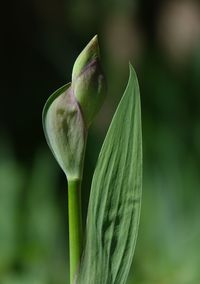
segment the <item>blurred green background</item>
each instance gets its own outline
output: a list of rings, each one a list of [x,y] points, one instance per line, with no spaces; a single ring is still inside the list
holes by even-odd
[[[85,221],[91,179],[100,148],[115,109],[121,97],[128,78],[128,60],[132,62],[138,74],[141,92],[143,128],[144,168],[143,202],[139,235],[132,269],[128,284],[200,284],[200,170],[200,112],[200,1],[186,0],[173,1],[89,0],[26,0],[15,1],[2,1],[1,8],[1,87],[0,120],[0,284],[68,284],[67,195],[65,178],[52,156],[44,138],[41,122],[41,114],[44,103],[52,92],[70,80],[71,72],[75,58],[91,38],[98,32],[103,64],[108,83],[108,94],[107,99],[90,132],[86,157],[82,196]]]

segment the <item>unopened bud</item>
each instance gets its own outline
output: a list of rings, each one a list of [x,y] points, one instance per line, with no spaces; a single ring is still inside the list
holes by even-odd
[[[72,76],[72,82],[62,87],[52,94],[46,103],[43,112],[43,127],[48,144],[60,166],[63,170],[69,180],[82,179],[84,157],[87,135],[88,128],[97,112],[101,106],[105,95],[105,80],[100,65],[98,41],[96,35],[78,57],[74,65]]]
[[[104,77],[100,62],[99,50],[98,39],[96,35],[88,44],[85,48],[80,54],[75,62],[73,69],[72,76],[72,88],[74,95],[80,106],[82,111],[84,120],[86,124],[86,127],[89,127],[93,120],[103,103],[105,97],[106,91],[106,86],[105,77]]]

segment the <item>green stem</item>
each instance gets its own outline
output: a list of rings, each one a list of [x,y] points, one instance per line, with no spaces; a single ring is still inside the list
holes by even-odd
[[[74,284],[75,277],[79,267],[82,250],[82,239],[83,235],[82,230],[82,223],[81,202],[81,181],[79,180],[75,180],[71,181],[68,181],[68,205],[69,227],[69,240],[70,262],[70,284]]]

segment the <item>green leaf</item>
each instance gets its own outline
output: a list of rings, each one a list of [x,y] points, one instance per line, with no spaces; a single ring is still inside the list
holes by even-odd
[[[130,64],[130,75],[127,87],[112,121],[100,153],[93,178],[89,204],[86,234],[86,243],[79,274],[77,284],[122,284],[126,282],[132,261],[135,247],[138,230],[140,213],[142,188],[142,144],[141,121],[140,99],[138,81],[133,67]]]
[[[43,122],[43,127],[46,139],[48,144],[58,163],[66,175],[68,180],[82,179],[83,164],[87,134],[87,130],[84,123],[81,111],[72,91],[70,83],[65,85],[53,93],[47,101],[44,107],[42,116]]]

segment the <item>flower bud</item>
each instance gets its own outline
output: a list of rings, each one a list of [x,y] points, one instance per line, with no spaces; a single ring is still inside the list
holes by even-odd
[[[72,76],[72,83],[65,85],[52,94],[46,102],[43,112],[43,126],[47,142],[60,166],[66,175],[68,180],[70,181],[82,178],[84,157],[87,137],[88,128],[97,112],[101,106],[105,95],[105,80],[100,66],[99,51],[97,36],[95,36],[78,57],[74,65]]]
[[[82,111],[84,120],[87,128],[89,127],[100,108],[104,100],[106,92],[106,85],[105,80],[102,69],[100,63],[98,39],[96,35],[88,44],[85,48],[80,54],[76,60],[73,68],[72,77],[72,88],[74,95],[80,106]]]

